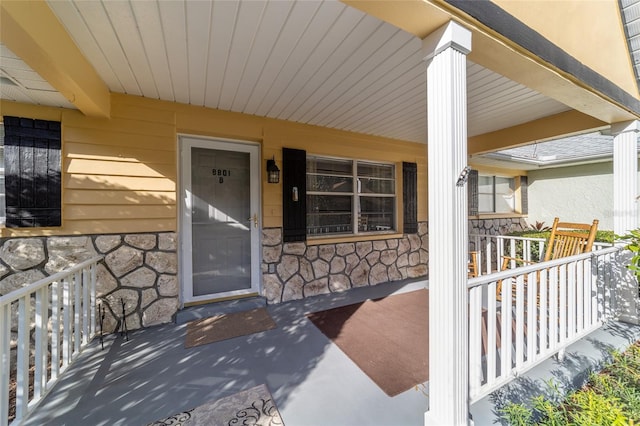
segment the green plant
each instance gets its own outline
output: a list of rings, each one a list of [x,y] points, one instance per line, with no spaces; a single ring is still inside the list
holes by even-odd
[[[540,232],[550,231],[551,227],[544,225],[544,222],[542,222],[536,221],[535,224],[531,224],[529,225],[529,229],[533,231]]]
[[[531,409],[528,408],[522,404],[516,404],[509,401],[500,411],[503,417],[508,421],[510,425],[517,426],[526,426],[532,424],[532,418],[533,414]]]
[[[640,228],[628,232],[628,234],[620,236],[616,235],[616,239],[621,240],[626,242],[625,249],[631,251],[632,255],[629,265],[626,267],[633,272],[640,282]]]
[[[617,426],[638,424],[640,417],[640,342],[636,342],[623,353],[612,352],[612,361],[600,373],[591,375],[587,384],[581,389],[569,395],[560,402],[560,392],[557,385],[553,382],[548,382],[550,397],[539,396],[532,399],[530,408],[524,404],[518,404],[508,403],[501,411],[503,418],[511,425],[542,425],[549,426],[572,425],[606,425]]]

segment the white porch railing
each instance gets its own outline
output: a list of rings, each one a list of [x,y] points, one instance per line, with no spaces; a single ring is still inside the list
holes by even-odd
[[[25,287],[0,297],[0,425],[8,425],[10,402],[10,381],[15,371],[15,418],[11,424],[19,424],[51,388],[63,372],[96,334],[95,286],[96,282],[96,265],[103,257],[97,256],[66,270],[42,279]],[[12,328],[17,325],[17,335],[12,333]],[[12,343],[16,347],[12,354]]]
[[[478,234],[470,234],[470,251],[477,251],[478,275],[483,275],[501,270],[503,260],[503,256],[520,259],[527,261],[538,262],[544,255],[546,248],[546,238],[537,238],[517,236]],[[594,242],[593,247],[593,251],[613,246],[612,244],[600,242]],[[510,268],[516,268],[515,261],[511,261]]]
[[[522,373],[555,354],[577,340],[601,326],[606,319],[612,316],[615,306],[613,287],[619,274],[617,259],[620,248],[610,247],[592,252],[481,276],[469,280],[469,371],[470,403],[474,403]],[[499,302],[496,291],[500,282],[502,289]]]

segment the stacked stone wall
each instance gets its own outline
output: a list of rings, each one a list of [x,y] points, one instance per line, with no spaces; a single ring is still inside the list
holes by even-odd
[[[469,234],[495,235],[506,235],[512,232],[522,231],[528,227],[525,218],[496,218],[494,219],[471,219],[469,222]]]
[[[365,241],[309,245],[305,242],[283,243],[281,228],[267,228],[263,230],[263,261],[262,265],[263,283],[263,293],[269,303],[276,303],[347,290],[351,288],[376,285],[381,283],[411,278],[426,277],[428,272],[428,229],[426,221],[419,224],[418,233],[405,235],[400,238],[393,238]]]
[[[104,332],[116,332],[123,315],[122,305],[123,301],[127,328],[131,330],[172,321],[179,305],[179,285],[177,273],[176,233],[118,234],[83,236],[13,238],[0,240],[0,296],[80,263],[97,255],[105,256],[98,265],[96,292],[99,304],[105,308]]]

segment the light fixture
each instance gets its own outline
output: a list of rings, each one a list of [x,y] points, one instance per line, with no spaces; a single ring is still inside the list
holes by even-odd
[[[461,172],[455,185],[459,187],[464,186],[464,185],[467,181],[469,176],[470,171],[472,170],[470,166],[466,166]]]
[[[268,183],[279,183],[280,174],[280,170],[277,166],[274,158],[267,160],[266,170],[267,170],[268,179]]]

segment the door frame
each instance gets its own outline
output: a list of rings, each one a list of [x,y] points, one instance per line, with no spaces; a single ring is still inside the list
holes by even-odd
[[[179,248],[178,253],[181,283],[180,288],[180,303],[182,307],[216,301],[249,296],[262,293],[261,276],[261,238],[262,234],[261,189],[261,145],[254,142],[221,138],[217,138],[186,134],[178,134],[178,167],[179,175],[177,192],[179,205],[178,212]],[[250,195],[251,211],[257,215],[258,225],[251,228],[251,288],[247,289],[200,296],[193,296],[192,267],[192,257],[191,202],[191,147],[249,153],[250,157]]]

